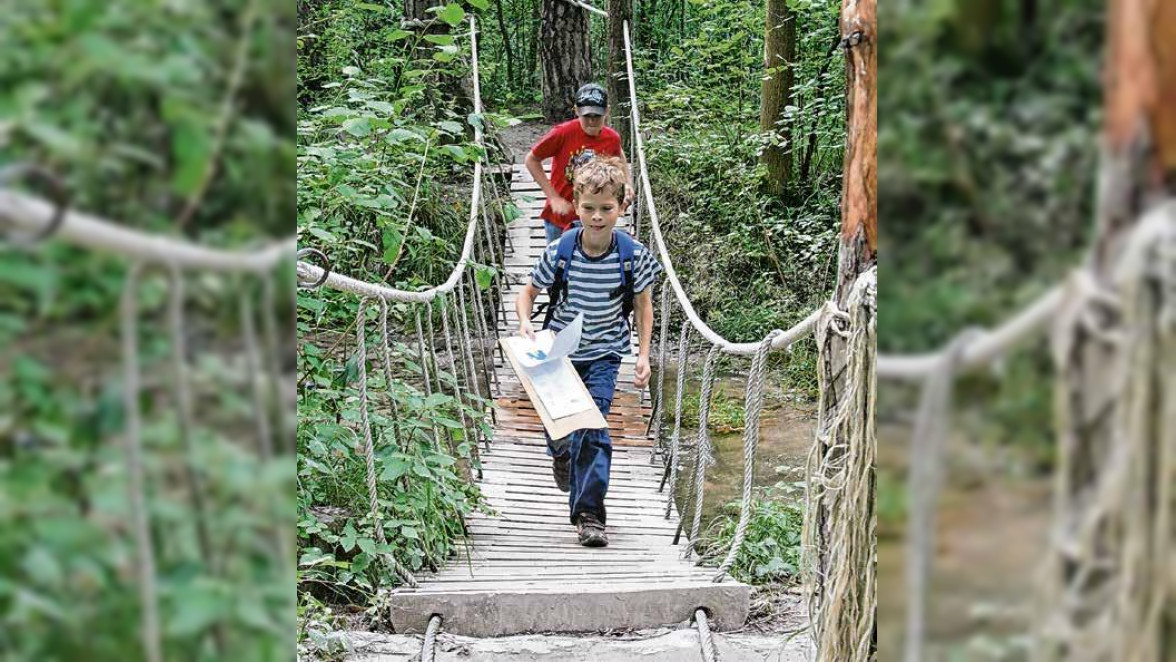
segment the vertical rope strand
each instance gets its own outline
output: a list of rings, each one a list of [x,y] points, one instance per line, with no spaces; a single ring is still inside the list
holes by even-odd
[[[273,456],[273,442],[262,380],[260,353],[255,325],[251,293],[242,283],[239,296],[241,321],[245,352],[246,364],[252,391],[262,459],[268,462]]]
[[[293,455],[297,454],[296,423],[292,425],[289,413],[282,400],[282,359],[275,322],[275,308],[276,304],[273,274],[266,274],[262,279],[262,337],[265,361],[268,368],[271,396],[277,415],[278,431],[279,439],[285,442],[277,447],[280,451],[285,451]]]
[[[370,420],[367,387],[367,364],[365,311],[369,298],[363,298],[358,308],[356,324],[358,381],[360,404],[360,420],[363,436],[363,446],[361,450],[365,461],[367,490],[368,494],[370,514],[373,520],[377,541],[383,545],[387,545],[382,519],[379,513],[379,504],[375,468],[373,435]],[[407,585],[414,588],[419,586],[413,574],[391,554],[385,554],[385,558]],[[381,310],[386,312],[386,306]]]
[[[465,412],[464,399],[461,391],[456,360],[454,355],[452,335],[450,329],[447,300],[443,297],[439,298],[445,343],[450,375],[453,380],[453,393],[456,403],[462,430],[462,438],[463,444],[471,439],[470,428]],[[475,462],[478,478],[482,477],[480,461]],[[470,445],[476,458],[477,446],[476,442]]]
[[[714,583],[721,582],[735,561],[745,538],[750,516],[751,493],[753,484],[755,455],[759,439],[759,428],[766,378],[766,359],[771,343],[780,332],[776,329],[765,337],[754,356],[748,380],[745,408],[744,455],[744,464],[742,500],[739,520],[730,550],[713,578]]]
[[[466,339],[465,348],[468,364],[470,380],[473,386],[473,390],[479,401],[479,407],[482,417],[486,417],[482,402],[482,395],[476,374],[474,357],[470,345],[473,341],[467,316],[467,308],[462,284],[460,280],[456,288],[459,296],[459,318],[462,334]],[[489,451],[489,439],[482,435],[479,427],[477,436],[481,438],[486,450]],[[468,269],[461,274],[463,279],[468,275]]]
[[[394,384],[392,372],[392,356],[390,334],[388,324],[388,313],[389,309],[387,300],[380,298],[380,315],[379,322],[381,331],[383,366],[385,381],[385,392],[392,415],[392,423],[391,427],[394,447],[401,451],[407,450],[407,443],[403,440],[400,429],[400,416],[394,392]]]
[[[659,344],[658,357],[658,374],[656,398],[651,416],[652,434],[654,438],[653,450],[651,454],[651,465],[655,460],[658,452],[662,447],[661,432],[664,415],[665,381],[667,342],[670,312],[668,306],[668,298],[670,290],[667,283],[663,282],[660,300],[660,317],[661,321],[658,339]]]
[[[683,404],[689,349],[689,334],[692,327],[684,321],[681,328],[677,366],[677,381],[674,430],[672,434],[670,451],[668,496],[664,518],[668,519],[675,504],[679,458],[679,451]]]
[[[695,451],[693,496],[693,518],[689,535],[689,543],[684,550],[684,558],[689,559],[697,544],[701,522],[704,499],[705,473],[707,469],[714,461],[709,432],[709,412],[717,362],[721,351],[718,346],[712,346],[708,354],[704,367],[701,387],[697,439]]]
[[[183,309],[185,297],[183,275],[178,269],[173,269],[171,276],[172,287],[168,310],[169,328],[172,340],[173,390],[176,407],[178,434],[185,458],[184,470],[189,489],[189,497],[195,512],[195,525],[199,550],[203,561],[210,568],[215,564],[208,524],[208,516],[203,493],[203,484],[198,469],[199,463],[191,439],[193,424],[193,410],[187,364],[187,353]]]
[[[422,327],[420,306],[413,306],[417,336],[417,341],[419,366],[426,396],[431,396],[433,393],[428,366],[428,358],[425,349],[426,344]],[[435,422],[432,426],[432,430],[433,448],[439,450],[441,447],[440,434]]]
[[[124,402],[126,418],[125,446],[128,481],[128,494],[135,545],[136,566],[140,591],[142,639],[145,659],[149,662],[162,662],[163,658],[156,579],[156,563],[145,500],[145,475],[142,458],[141,415],[139,406],[140,384],[137,319],[138,314],[137,293],[141,264],[134,263],[126,276],[121,305],[122,346],[124,370]]]

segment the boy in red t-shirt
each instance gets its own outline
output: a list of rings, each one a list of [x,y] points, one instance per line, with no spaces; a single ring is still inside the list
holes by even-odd
[[[587,162],[595,155],[624,157],[620,137],[615,130],[606,126],[608,115],[607,92],[599,85],[590,82],[579,89],[575,97],[576,118],[555,126],[533,146],[525,158],[525,165],[547,197],[541,216],[545,221],[545,232],[548,245],[556,239],[578,219],[571,201],[573,192],[573,172],[577,166]],[[631,175],[621,209],[622,214],[632,202],[635,195]],[[547,158],[552,158],[551,178],[546,175],[542,163]]]

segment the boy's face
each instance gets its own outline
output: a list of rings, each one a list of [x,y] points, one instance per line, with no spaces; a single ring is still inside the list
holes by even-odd
[[[604,115],[588,114],[579,114],[579,119],[581,127],[586,134],[592,136],[598,136],[606,124],[608,116],[607,110]]]
[[[606,190],[595,193],[585,191],[576,196],[576,208],[586,239],[595,244],[603,244],[611,239],[611,233],[618,221],[620,214],[620,204],[616,190]]]

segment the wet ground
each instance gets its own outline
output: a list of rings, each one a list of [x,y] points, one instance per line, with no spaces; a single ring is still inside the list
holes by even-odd
[[[1036,614],[1031,606],[1051,519],[1049,478],[1028,473],[1007,456],[999,458],[958,438],[952,439],[949,479],[940,501],[929,601],[927,626],[929,645],[924,659],[966,662],[1025,660],[1024,648]],[[879,659],[901,659],[908,600],[904,574],[905,528],[900,510],[888,505],[900,498],[909,455],[907,449],[909,429],[897,426],[879,426],[880,527],[878,561]]]

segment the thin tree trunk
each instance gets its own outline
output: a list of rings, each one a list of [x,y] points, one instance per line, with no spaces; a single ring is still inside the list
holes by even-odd
[[[541,62],[543,109],[545,120],[552,123],[566,120],[573,116],[573,106],[575,91],[582,85],[591,81],[591,56],[589,40],[589,12],[563,0],[542,0],[542,12],[539,49]]]
[[[611,110],[610,114],[612,125],[620,135],[626,153],[630,149],[631,133],[631,115],[628,80],[625,62],[623,27],[624,21],[629,21],[632,28],[633,0],[609,0],[608,11],[609,46],[607,68],[608,74],[608,90]]]
[[[762,84],[760,126],[762,132],[775,131],[781,134],[783,144],[767,145],[760,157],[760,162],[767,170],[765,185],[767,192],[775,197],[785,197],[789,188],[792,162],[792,132],[790,127],[780,128],[779,124],[784,118],[787,107],[791,105],[791,99],[794,76],[795,44],[795,20],[785,0],[767,0],[765,35],[765,78]]]
[[[817,147],[817,131],[821,120],[816,112],[812,112],[812,122],[808,138],[807,146],[804,152],[798,180],[801,186],[810,187],[810,170],[812,159]],[[818,87],[813,102],[822,97],[824,93],[826,75],[834,53],[840,41],[840,35],[835,35],[829,47],[818,74]]]
[[[514,84],[515,77],[514,70],[514,52],[512,47],[510,35],[505,23],[504,15],[503,0],[495,0],[495,4],[497,16],[497,20],[503,42],[506,59],[508,88]]]

